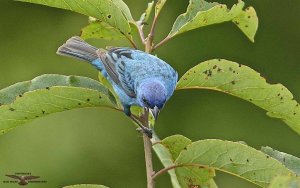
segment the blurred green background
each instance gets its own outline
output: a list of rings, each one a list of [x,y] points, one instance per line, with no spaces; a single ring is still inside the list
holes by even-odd
[[[0,137],[0,188],[18,187],[18,184],[2,184],[3,180],[10,180],[4,175],[19,172],[28,172],[41,176],[41,180],[46,180],[47,184],[30,184],[26,187],[54,188],[72,184],[87,183],[103,184],[113,188],[120,187],[138,188],[145,187],[146,181],[142,138],[124,115],[108,109],[96,108],[75,110],[48,116],[16,129]],[[172,65],[181,75],[191,67],[205,60],[216,58],[223,58],[247,65],[258,71],[272,83],[281,83],[288,87],[298,101],[300,101],[300,46],[300,1],[263,0],[257,1],[248,0],[245,4],[254,6],[260,19],[259,29],[256,38],[256,43],[252,44],[234,25],[230,23],[212,26],[200,29],[178,36],[157,51],[158,56]],[[1,0],[0,5],[0,89],[20,81],[29,80],[41,74],[52,73],[71,75],[82,75],[97,79],[97,71],[87,64],[55,55],[56,49],[70,37],[79,34],[81,28],[87,24],[87,18],[78,14],[62,10],[36,5],[20,3],[10,0]],[[256,148],[267,145],[277,149],[300,157],[300,137],[279,120],[268,118],[263,110],[257,108],[249,103],[225,94],[206,90],[177,91],[161,113],[155,129],[161,138],[175,134],[181,134],[194,140],[214,138],[236,141],[242,140]],[[177,15],[185,11],[188,0],[169,0],[166,4],[159,21],[157,39],[162,39],[168,32]],[[249,183],[219,172],[216,181],[221,188],[244,187],[256,187]],[[133,16],[137,19],[145,8],[146,0],[124,0],[131,8]],[[88,41],[99,47],[112,46],[128,46],[126,41],[99,41]],[[156,187],[171,187],[167,174],[158,179]],[[163,167],[155,157],[155,170]],[[230,6],[237,1],[220,1]]]

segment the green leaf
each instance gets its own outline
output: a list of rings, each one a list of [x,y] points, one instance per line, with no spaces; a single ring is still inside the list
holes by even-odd
[[[169,39],[177,35],[191,30],[210,25],[215,24],[231,21],[240,28],[243,33],[254,43],[254,37],[258,27],[258,19],[254,8],[250,7],[246,8],[246,10],[243,10],[244,6],[244,2],[240,0],[229,10],[226,5],[217,3],[213,3],[207,2],[203,0],[190,0],[190,3],[187,9],[186,13],[180,15],[176,20],[173,26],[171,31],[168,36]]]
[[[182,150],[184,150],[188,145],[192,143],[193,142],[189,139],[181,135],[175,135],[168,137],[162,140],[161,142],[170,152],[174,161],[176,160]]]
[[[264,153],[268,155],[282,163],[285,166],[296,174],[296,175],[300,176],[300,159],[292,155],[272,149],[273,148],[266,146],[268,147],[262,147],[261,150]]]
[[[300,179],[299,177],[289,176],[277,176],[277,177],[273,179],[269,187],[267,188],[299,188],[300,186]]]
[[[89,16],[96,18],[119,30],[127,36],[130,36],[131,26],[130,28],[130,23],[135,23],[132,17],[129,9],[127,5],[121,0],[87,0],[89,1],[83,0],[26,0],[19,0],[17,1],[39,4],[48,6],[53,7],[69,10]]]
[[[122,12],[126,19],[131,23],[135,23],[135,22],[132,16],[129,8],[126,3],[121,0],[110,0],[109,4],[110,2],[111,4],[111,2],[115,4]],[[105,0],[101,0],[102,2],[100,3],[104,3],[103,1]],[[99,2],[99,0],[98,0],[98,4]]]
[[[102,74],[101,72],[98,72],[98,78],[101,84],[107,88],[112,94],[113,95],[115,100],[116,100],[116,103],[119,109],[123,108],[122,107],[122,105],[118,96],[114,90],[112,85],[109,82]]]
[[[215,177],[215,170],[212,168],[204,167],[204,168],[197,166],[191,166],[185,165],[187,166],[177,167],[175,170],[177,176],[180,184],[183,187],[208,187],[212,178]]]
[[[189,165],[190,166],[206,168],[213,168],[217,170],[231,174],[249,181],[260,186],[264,187],[268,186],[272,179],[278,175],[288,175],[293,173],[279,162],[265,154],[241,143],[227,141],[217,140],[212,139],[210,140],[203,140],[195,142],[189,145],[185,151],[184,149],[174,163],[181,167],[176,168],[176,174],[179,176],[184,176],[188,179],[190,177],[185,175],[188,170]]]
[[[158,157],[159,159],[162,163],[164,167],[169,167],[174,165],[173,159],[171,154],[169,150],[163,145],[160,142],[159,138],[154,134],[153,133],[153,137],[151,141],[152,141],[153,145],[153,149]],[[174,169],[172,169],[168,171],[168,172],[170,176],[172,185],[173,185],[173,188],[182,188],[179,183]]]
[[[191,141],[187,138],[184,137],[180,135],[176,135],[165,138],[163,141],[160,141],[156,135],[154,133],[154,137],[152,140],[153,144],[153,149],[162,163],[164,167],[170,167],[175,165],[174,160],[174,155],[175,157],[179,151],[180,153],[182,147],[185,148],[184,144],[185,145],[188,145]],[[190,183],[197,183],[197,182],[204,188],[217,188],[217,186],[212,178],[215,174],[213,169],[208,170],[191,167],[187,169],[187,171],[182,176],[176,174],[174,169],[170,169],[168,172],[171,178],[171,181],[174,188],[180,188],[187,187],[187,186],[184,182],[183,178],[187,176],[192,179],[193,179]],[[176,145],[175,147],[171,146],[172,142]],[[198,179],[200,179],[203,181],[199,182],[198,181]]]
[[[238,16],[236,17],[232,20],[235,25],[237,25],[240,30],[248,37],[251,42],[254,42],[255,35],[257,31],[258,27],[258,18],[255,9],[252,7],[248,7]]]
[[[110,91],[98,82],[89,78],[77,76],[66,76],[49,74],[51,75],[44,75],[37,77],[31,81],[21,82],[1,90],[0,91],[0,133],[5,133],[15,127],[26,123],[34,119],[48,115],[53,113],[60,112],[77,108],[92,107],[102,107],[117,108],[115,99],[114,98]]]
[[[293,98],[293,96],[287,88],[280,84],[268,84],[264,78],[258,73],[249,67],[226,60],[218,59],[220,60],[211,60],[203,62],[189,70],[178,82],[177,89],[208,89],[222,92],[241,98],[250,102],[267,111],[267,115],[274,118],[278,118],[282,120],[295,131],[300,135],[300,108],[298,103]]]
[[[158,0],[155,7],[155,16],[158,16],[159,15],[161,10],[162,10],[163,7],[166,2],[166,0]]]
[[[120,31],[106,23],[101,21],[96,21],[92,23],[91,23],[82,29],[81,36],[81,38],[85,40],[88,39],[103,39],[110,40],[123,39],[124,37],[124,36]]]
[[[79,184],[77,185],[73,185],[62,187],[65,188],[109,188],[107,187],[102,185],[98,185],[86,184]]]
[[[148,20],[151,14],[153,8],[154,2],[154,1],[150,2],[149,2],[145,11],[141,16],[139,20],[140,23],[146,23]]]

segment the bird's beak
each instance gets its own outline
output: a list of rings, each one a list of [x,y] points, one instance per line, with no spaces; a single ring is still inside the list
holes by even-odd
[[[159,109],[156,105],[153,109],[150,109],[150,110],[152,114],[155,119],[156,121],[159,114],[160,110]]]

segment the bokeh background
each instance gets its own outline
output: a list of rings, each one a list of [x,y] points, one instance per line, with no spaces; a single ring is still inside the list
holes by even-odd
[[[47,184],[30,184],[26,187],[56,188],[71,184],[88,183],[102,184],[115,188],[119,187],[138,188],[145,187],[146,180],[142,139],[130,122],[123,114],[103,108],[73,110],[48,116],[18,128],[0,137],[0,188],[19,187],[15,184],[2,184],[3,180],[9,180],[5,175],[17,172],[28,172],[41,176],[41,180],[46,180]],[[157,51],[158,56],[172,65],[181,75],[191,67],[205,60],[216,58],[223,58],[247,65],[258,71],[272,83],[281,83],[288,87],[298,101],[300,101],[300,22],[300,1],[265,0],[261,1],[246,0],[246,4],[254,6],[260,19],[260,23],[255,44],[249,42],[245,36],[231,23],[216,25],[192,31],[175,38]],[[81,28],[87,24],[87,17],[72,12],[9,0],[0,0],[0,89],[20,81],[29,80],[41,74],[52,73],[68,75],[80,75],[97,79],[97,71],[86,64],[55,55],[56,49],[70,37],[79,34]],[[267,117],[264,111],[249,103],[225,94],[206,90],[177,91],[161,113],[155,129],[161,138],[175,134],[181,134],[194,140],[214,138],[236,141],[242,140],[256,148],[266,145],[300,157],[300,137],[281,121]],[[188,3],[187,0],[171,0],[166,3],[157,30],[157,40],[163,38],[168,32],[177,15],[184,12]],[[256,186],[237,178],[218,172],[216,179],[221,188],[243,187],[248,188]],[[145,8],[146,0],[125,0],[136,19]],[[127,41],[115,41],[92,40],[88,42],[100,47],[111,46],[128,46]],[[157,188],[171,187],[168,175],[158,178]],[[155,157],[155,169],[162,167],[159,161]],[[235,1],[220,1],[231,6]]]

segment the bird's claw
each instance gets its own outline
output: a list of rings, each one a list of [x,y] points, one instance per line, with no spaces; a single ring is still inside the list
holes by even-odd
[[[153,132],[153,130],[149,128],[145,127],[141,128],[137,128],[136,130],[144,134],[145,134],[150,138],[152,138]]]

